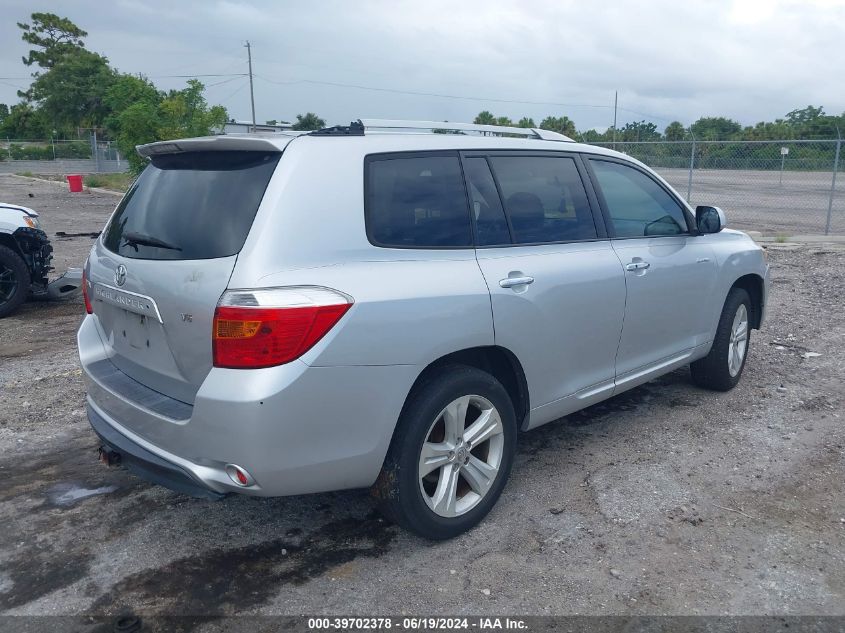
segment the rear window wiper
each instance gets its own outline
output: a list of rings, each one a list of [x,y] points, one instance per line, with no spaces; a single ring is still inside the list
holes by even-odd
[[[122,237],[126,244],[134,248],[137,253],[138,249],[138,245],[148,246],[171,250],[181,251],[182,249],[179,247],[159,239],[151,236],[136,232],[129,231],[124,233]]]

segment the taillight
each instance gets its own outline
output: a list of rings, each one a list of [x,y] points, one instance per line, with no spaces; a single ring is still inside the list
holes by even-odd
[[[213,326],[213,358],[215,367],[242,369],[253,369],[284,364],[299,358],[319,341],[340,319],[352,305],[352,299],[342,293],[325,288],[304,286],[250,290],[232,290],[224,293],[216,308]]]
[[[88,284],[85,272],[83,269],[82,278],[82,291],[85,307],[87,314],[92,314],[93,310],[88,291]]]

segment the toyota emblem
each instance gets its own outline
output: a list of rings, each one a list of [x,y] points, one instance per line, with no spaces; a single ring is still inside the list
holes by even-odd
[[[127,272],[126,268],[122,263],[115,269],[114,278],[115,283],[119,286],[123,286],[126,280]]]

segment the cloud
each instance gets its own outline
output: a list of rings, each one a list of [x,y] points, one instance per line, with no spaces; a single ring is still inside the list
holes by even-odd
[[[37,9],[66,15],[89,32],[88,47],[103,53],[123,72],[144,72],[164,88],[179,87],[185,80],[165,75],[246,72],[244,39],[253,42],[257,118],[292,120],[298,112],[315,111],[331,122],[345,122],[358,116],[470,120],[482,109],[513,117],[569,114],[581,128],[610,124],[614,91],[619,90],[620,122],[649,118],[662,127],[674,118],[688,124],[700,116],[726,115],[747,124],[776,117],[809,103],[824,105],[828,113],[845,111],[845,94],[837,85],[842,66],[841,25],[845,19],[845,0],[628,1],[609,2],[468,0],[462,1],[340,2],[201,0],[100,3],[86,1],[42,1]],[[13,22],[26,20],[33,6],[24,0],[7,0],[0,32],[5,54],[0,59],[0,77],[23,77],[29,73],[18,60],[27,51]],[[209,102],[222,102],[236,118],[249,118],[248,91],[243,77],[207,78]],[[463,99],[369,90],[365,87],[475,98]],[[0,101],[15,102],[14,88],[0,83]],[[561,105],[537,105],[516,102],[548,102]],[[26,80],[2,80],[25,86]]]

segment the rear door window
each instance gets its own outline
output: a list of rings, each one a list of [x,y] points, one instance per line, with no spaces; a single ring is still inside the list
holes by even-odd
[[[512,232],[513,242],[525,244],[574,241],[596,239],[597,232],[587,194],[574,159],[570,157],[538,156],[493,156],[489,160],[499,185]]]
[[[603,160],[589,159],[605,201],[606,206],[616,237],[672,236],[688,232],[686,217],[679,203],[661,186],[653,179],[637,169],[619,163]]]
[[[478,246],[510,245],[511,241],[509,228],[502,204],[493,178],[486,159],[482,157],[469,157],[463,161],[476,228],[476,238]]]
[[[368,155],[366,162],[365,218],[368,237],[373,244],[380,246],[406,248],[455,248],[472,246],[472,230],[463,179],[457,154],[430,154],[400,155]]]
[[[187,260],[220,258],[234,255],[242,249],[267,186],[281,155],[275,152],[217,151],[213,152],[191,152],[155,156],[119,205],[104,233],[102,244],[111,251],[128,258],[162,260]]]

